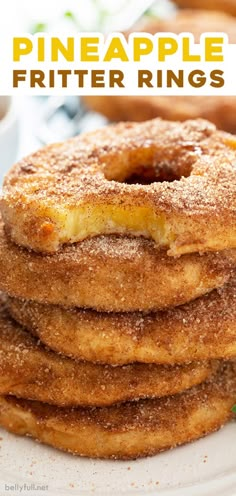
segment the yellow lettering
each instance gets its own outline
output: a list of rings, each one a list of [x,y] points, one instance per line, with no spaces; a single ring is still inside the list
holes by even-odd
[[[183,61],[185,62],[189,62],[200,61],[201,59],[200,55],[194,55],[190,53],[190,39],[186,37],[184,37],[182,42],[183,56]]]
[[[205,40],[205,59],[207,62],[216,61],[223,61],[223,53],[222,55],[223,45],[224,39],[221,37],[210,38],[206,37]]]
[[[13,58],[14,62],[16,62],[20,61],[21,56],[26,55],[27,55],[32,52],[33,47],[33,43],[32,42],[29,38],[25,37],[16,37],[14,38],[13,39]]]
[[[99,61],[98,50],[99,37],[84,37],[82,38],[81,39],[81,61],[84,62],[88,62]]]
[[[176,40],[174,38],[168,37],[164,37],[166,38],[160,38],[159,41],[159,61],[163,62],[166,60],[166,56],[171,55],[172,55],[177,52],[178,48],[178,44]]]
[[[139,62],[141,58],[141,56],[150,54],[152,52],[153,48],[153,43],[149,38],[145,37],[140,37],[138,38],[134,38],[133,41],[133,48],[134,60],[135,62]]]
[[[58,62],[59,54],[60,53],[61,53],[65,60],[71,62],[75,61],[74,60],[74,38],[70,37],[67,38],[67,46],[64,45],[60,39],[56,37],[52,37],[51,42],[51,47],[52,61],[54,62]]]
[[[128,57],[124,47],[120,38],[118,37],[112,37],[111,41],[104,57],[104,62],[109,62],[113,59],[119,59],[124,62],[128,61]]]

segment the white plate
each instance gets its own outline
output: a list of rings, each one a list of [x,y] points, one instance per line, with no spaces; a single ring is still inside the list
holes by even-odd
[[[39,444],[29,439],[22,438],[0,431],[0,495],[29,496],[37,495],[54,496],[68,496],[72,495],[81,496],[119,496],[123,495],[128,496],[154,495],[163,496],[236,496],[236,423],[232,422],[218,432],[196,442],[156,456],[131,462],[97,461],[71,456]],[[40,491],[36,486],[43,486]],[[23,488],[24,483],[28,486]]]

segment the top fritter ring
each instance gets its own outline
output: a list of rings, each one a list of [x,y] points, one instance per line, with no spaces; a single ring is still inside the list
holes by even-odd
[[[141,123],[121,123],[79,136],[63,143],[50,145],[22,160],[11,169],[5,179],[1,204],[3,217],[7,231],[16,243],[41,252],[56,252],[63,243],[73,243],[95,235],[117,233],[153,238],[158,245],[166,247],[169,255],[175,256],[186,253],[222,250],[228,248],[236,248],[236,137],[217,130],[214,125],[202,120],[187,121],[183,123],[154,120]]]

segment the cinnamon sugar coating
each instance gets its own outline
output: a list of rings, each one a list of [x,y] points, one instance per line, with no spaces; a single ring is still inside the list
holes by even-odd
[[[215,359],[230,359],[236,357],[236,281],[231,281],[228,285],[185,305],[162,312],[148,314],[136,313],[109,314],[77,309],[67,309],[57,306],[47,306],[11,298],[7,300],[7,305],[12,316],[21,324],[38,337],[51,348],[66,355],[95,362],[100,362],[121,365],[127,363],[137,362],[172,364]]]
[[[77,455],[98,458],[131,459],[143,456],[153,455],[158,452],[192,441],[218,429],[232,417],[231,409],[236,399],[236,374],[235,363],[224,364],[216,376],[211,380],[193,388],[186,392],[165,398],[141,400],[105,408],[60,408],[37,402],[32,402],[11,397],[0,397],[0,424],[9,431],[21,435],[29,435],[42,442]]]
[[[214,125],[202,120],[171,122],[156,119],[142,123],[121,123],[85,134],[60,144],[50,145],[22,160],[12,168],[5,178],[1,207],[6,230],[17,243],[41,252],[56,252],[63,243],[73,243],[92,236],[111,233],[142,235],[155,240],[156,244],[167,249],[170,256],[194,252],[216,251],[236,247],[236,138],[216,130]],[[141,171],[155,176],[155,182],[148,184],[125,184],[125,180]],[[168,176],[172,178],[169,183]]]
[[[35,338],[10,318],[1,300],[0,317],[0,395],[10,394],[22,398],[41,401],[59,406],[106,406],[115,403],[149,397],[159,397],[178,393],[206,380],[219,368],[219,362],[205,362],[172,367],[150,364],[137,363],[120,367],[112,367],[108,365],[99,365],[87,362],[80,362],[61,356],[46,348]]]
[[[236,266],[236,250],[226,251],[201,255],[197,254],[185,255],[176,259],[168,256],[164,250],[158,250],[154,242],[140,238],[119,237],[114,235],[96,237],[64,248],[55,254],[43,256],[19,247],[10,241],[4,233],[3,226],[0,224],[0,290],[20,298],[29,299],[44,303],[61,304],[66,306],[89,307],[102,311],[133,311],[140,310],[145,311],[179,305],[191,300],[227,282]]]

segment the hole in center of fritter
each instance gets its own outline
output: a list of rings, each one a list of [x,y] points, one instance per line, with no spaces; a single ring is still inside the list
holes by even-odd
[[[172,182],[178,180],[180,180],[182,176],[173,171],[170,167],[164,166],[166,167],[144,167],[140,166],[135,170],[122,181],[119,182],[128,184],[132,184],[149,185],[156,182]]]

